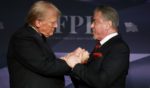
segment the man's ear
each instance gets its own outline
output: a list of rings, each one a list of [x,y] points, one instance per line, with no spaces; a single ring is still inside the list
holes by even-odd
[[[35,26],[39,28],[41,25],[41,21],[40,20],[36,20],[35,22]]]
[[[106,26],[108,30],[109,29],[110,29],[111,26],[112,28],[112,21],[108,21]]]

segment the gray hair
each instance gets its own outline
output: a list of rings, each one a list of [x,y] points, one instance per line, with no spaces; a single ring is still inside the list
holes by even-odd
[[[40,19],[40,20],[44,19],[45,16],[44,16],[47,10],[50,8],[54,10],[55,10],[59,17],[61,14],[61,13],[59,9],[53,4],[52,3],[47,1],[41,1],[43,0],[39,1],[38,1],[33,4],[30,9],[27,15],[26,21],[27,23],[32,25],[35,21],[35,20]]]
[[[116,28],[119,26],[119,16],[116,10],[113,8],[109,6],[102,5],[97,7],[96,7],[95,11],[97,12],[101,12],[103,17],[104,17],[104,19],[112,21],[112,26]]]

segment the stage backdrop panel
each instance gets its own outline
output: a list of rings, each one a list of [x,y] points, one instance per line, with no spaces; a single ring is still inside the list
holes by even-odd
[[[101,4],[105,4],[110,5],[115,8],[116,8],[119,13],[120,17],[120,20],[119,31],[122,35],[122,36],[128,44],[130,48],[131,52],[130,57],[130,67],[128,76],[127,81],[127,88],[150,88],[150,69],[149,71],[150,65],[150,43],[149,39],[150,35],[150,16],[150,0],[123,0],[125,1],[117,0],[63,0],[50,0],[55,4],[56,4],[61,11],[62,11],[62,15],[58,22],[59,24],[57,29],[55,32],[54,36],[51,37],[48,41],[51,45],[54,51],[57,56],[58,57],[62,56],[70,52],[78,47],[81,47],[87,49],[90,53],[94,46],[95,42],[92,37],[90,25],[91,23],[93,11],[96,6]],[[9,39],[12,33],[24,24],[24,20],[28,10],[31,4],[37,0],[35,0],[1,0],[0,3],[0,88],[9,88],[9,84],[8,79],[9,75],[7,70],[6,55]],[[73,85],[69,77],[70,76],[65,76],[66,80],[66,88],[73,88]]]

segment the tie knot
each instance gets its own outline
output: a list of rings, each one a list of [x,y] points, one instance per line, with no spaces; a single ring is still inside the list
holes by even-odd
[[[100,48],[101,44],[100,46],[100,41],[97,41],[96,44],[96,48]]]

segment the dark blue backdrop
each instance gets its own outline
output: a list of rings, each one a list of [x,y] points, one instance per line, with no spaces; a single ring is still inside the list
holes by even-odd
[[[53,49],[58,57],[64,55],[78,47],[86,48],[89,52],[90,52],[94,44],[94,42],[91,35],[90,26],[92,13],[95,7],[100,4],[105,4],[110,5],[117,9],[119,13],[120,17],[120,27],[119,25],[120,32],[125,40],[128,44],[131,50],[130,59],[130,67],[128,76],[127,81],[127,88],[150,88],[150,69],[149,71],[150,65],[150,46],[149,48],[150,42],[149,38],[150,36],[150,16],[150,0],[52,0],[52,1],[62,12],[62,16],[60,20],[59,21],[59,26],[54,36],[49,39],[49,42],[53,48]],[[0,88],[9,88],[8,75],[6,60],[6,55],[8,43],[10,37],[13,32],[18,28],[24,24],[24,20],[28,10],[29,9],[31,4],[37,0],[1,0],[0,3]],[[66,75],[66,88],[73,88],[73,86],[70,79]]]

